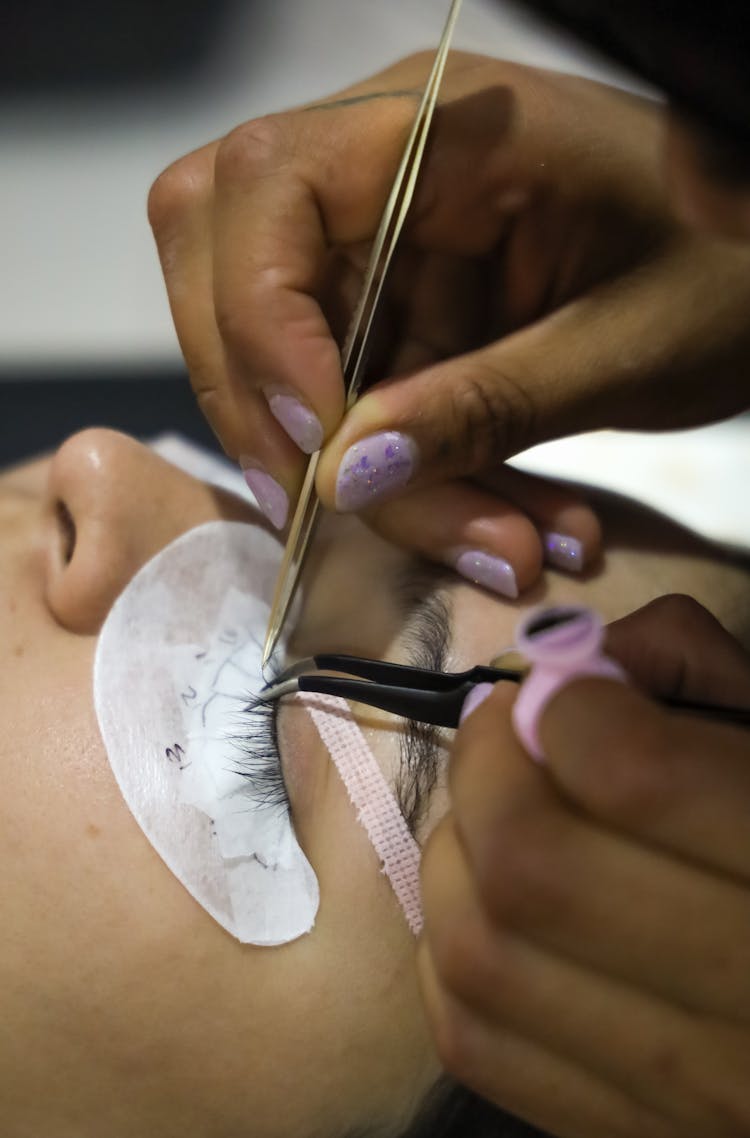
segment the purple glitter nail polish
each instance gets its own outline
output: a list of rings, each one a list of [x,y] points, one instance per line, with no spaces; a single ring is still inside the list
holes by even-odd
[[[579,540],[571,536],[553,532],[547,532],[543,537],[546,563],[569,572],[581,572],[583,568],[583,545]]]
[[[282,427],[302,451],[306,454],[311,454],[320,449],[323,441],[323,430],[320,422],[316,415],[296,397],[281,391],[266,391],[265,395],[271,412]]]
[[[286,522],[289,506],[288,496],[281,485],[267,473],[257,468],[244,465],[245,460],[243,455],[240,460],[242,467],[242,471],[246,484],[253,494],[259,507],[275,528],[281,530]]]
[[[370,436],[351,446],[344,456],[339,469],[336,487],[336,507],[341,512],[356,511],[392,493],[409,482],[417,465],[417,452],[413,440],[406,435],[390,431]]]
[[[469,580],[503,596],[513,599],[518,598],[518,587],[514,571],[509,562],[502,558],[477,550],[469,550],[461,553],[455,558],[454,564],[457,571]]]

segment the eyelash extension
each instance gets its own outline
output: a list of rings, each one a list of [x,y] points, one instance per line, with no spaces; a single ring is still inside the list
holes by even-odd
[[[247,781],[248,796],[257,807],[281,810],[289,817],[291,810],[290,802],[283,776],[277,732],[278,701],[269,702],[254,694],[241,712],[241,728],[230,738],[238,752],[237,770]],[[270,682],[275,682],[275,674]]]

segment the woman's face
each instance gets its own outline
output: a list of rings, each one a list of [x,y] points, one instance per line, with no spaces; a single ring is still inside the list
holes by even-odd
[[[273,950],[242,945],[225,933],[192,899],[157,856],[131,816],[111,775],[92,705],[92,664],[98,631],[114,599],[138,569],[177,535],[219,517],[260,524],[252,508],[195,480],[130,438],[95,429],[72,437],[52,457],[0,475],[0,625],[3,795],[0,852],[4,866],[0,899],[0,1074],[3,1135],[87,1136],[252,1135],[265,1138],[344,1133],[352,1123],[403,1120],[438,1072],[421,1014],[413,968],[413,937],[307,714],[292,706],[279,717],[282,757],[297,835],[320,881],[321,905],[312,933]],[[335,518],[324,528],[307,575],[311,583],[294,644],[295,655],[332,648],[404,659],[415,605],[426,586],[410,559],[382,543],[353,519]],[[508,639],[510,619],[501,603],[458,584],[447,591],[453,606],[474,598],[464,620],[474,630],[451,649],[451,666],[491,657]],[[398,765],[399,737],[387,717],[366,713],[373,750],[390,781]],[[423,832],[442,808],[439,789],[419,823]]]
[[[405,1121],[438,1072],[417,994],[413,937],[328,755],[306,712],[293,703],[279,714],[281,756],[295,830],[320,882],[321,903],[312,932],[276,949],[247,946],[233,939],[193,900],[156,854],[126,807],[107,763],[92,704],[92,667],[98,631],[115,598],[140,567],[178,535],[205,522],[223,518],[261,525],[251,507],[194,479],[126,436],[97,429],[71,437],[52,457],[0,475],[0,689],[2,794],[0,804],[0,1129],[5,1138],[130,1138],[134,1134],[157,1138],[335,1138],[362,1124],[389,1132]],[[653,551],[637,553],[612,514],[606,572],[586,581],[553,575],[520,605],[511,605],[454,578],[439,578],[367,531],[356,518],[326,516],[306,571],[306,602],[290,648],[296,657],[332,650],[435,664],[436,642],[445,639],[445,666],[454,671],[491,658],[510,644],[519,609],[541,600],[589,602],[612,618],[672,588],[718,599],[732,612],[746,594],[745,574],[696,554],[682,558],[659,525]],[[421,840],[447,806],[441,776],[432,788],[430,746],[406,748],[403,724],[361,707],[356,713],[387,780],[394,786],[416,764],[424,800],[420,811],[411,792],[401,795]]]

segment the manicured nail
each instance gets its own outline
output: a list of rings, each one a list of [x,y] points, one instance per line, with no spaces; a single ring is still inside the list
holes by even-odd
[[[304,453],[311,454],[320,449],[323,441],[323,429],[319,420],[312,410],[288,392],[270,388],[264,392],[270,411],[285,431]]]
[[[364,438],[349,448],[343,457],[339,470],[336,487],[336,506],[341,512],[355,511],[389,495],[409,482],[417,464],[417,454],[415,445],[412,439],[398,432],[387,431]]]
[[[281,530],[284,526],[287,518],[289,505],[288,497],[282,486],[266,472],[251,464],[252,460],[241,455],[240,463],[245,481],[255,498],[260,509],[275,528]]]
[[[474,686],[466,697],[461,709],[459,721],[459,725],[463,723],[468,716],[490,695],[493,689],[494,685],[490,683],[481,683]]]
[[[453,563],[457,571],[469,580],[503,596],[513,599],[518,598],[518,587],[514,571],[509,562],[502,558],[477,550],[468,550],[461,553],[454,559]]]
[[[571,572],[581,572],[583,568],[583,545],[579,540],[571,536],[553,532],[548,532],[543,535],[543,541],[545,553],[545,559],[547,563],[561,569]]]

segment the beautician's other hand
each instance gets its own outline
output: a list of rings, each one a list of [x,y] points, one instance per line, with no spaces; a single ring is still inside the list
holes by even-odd
[[[749,356],[750,254],[686,234],[670,219],[661,185],[658,114],[651,105],[597,84],[456,52],[449,60],[426,165],[389,290],[389,304],[372,364],[379,382],[342,421],[343,395],[338,347],[361,286],[367,255],[432,59],[423,53],[316,105],[253,121],[172,165],[154,184],[149,207],[179,338],[199,401],[228,453],[250,468],[249,479],[272,519],[283,525],[289,498],[297,492],[306,452],[326,442],[317,485],[325,505],[342,509],[365,507],[372,523],[389,537],[445,562],[476,548],[506,560],[512,553],[520,587],[532,582],[542,557],[537,529],[574,538],[581,545],[552,543],[552,555],[575,565],[597,553],[598,532],[592,512],[572,501],[550,501],[545,490],[525,482],[520,504],[499,465],[505,457],[546,438],[596,426],[677,426],[728,413],[744,404],[737,378],[738,361]],[[383,490],[399,504],[376,508],[372,467],[388,471]]]
[[[426,1007],[442,1059],[451,1072],[491,1099],[562,1138],[740,1138],[750,1132],[750,736],[746,730],[666,710],[637,690],[611,681],[587,679],[572,683],[553,698],[541,720],[541,737],[548,760],[543,768],[527,757],[511,729],[509,686],[501,685],[464,722],[457,736],[450,772],[452,809],[428,840],[423,863],[425,929],[418,956]],[[664,598],[611,627],[608,647],[644,686],[656,693],[750,707],[750,662],[746,654],[702,608],[685,598]]]

